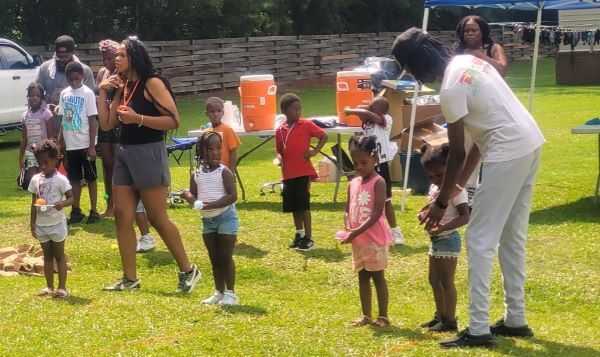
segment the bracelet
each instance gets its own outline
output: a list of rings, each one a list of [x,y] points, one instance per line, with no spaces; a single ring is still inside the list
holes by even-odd
[[[141,120],[139,124],[138,123],[138,127],[142,127],[144,119],[144,115],[142,113],[141,118]]]
[[[454,186],[456,186],[456,188],[462,191],[464,188],[462,185],[461,187],[458,183]]]

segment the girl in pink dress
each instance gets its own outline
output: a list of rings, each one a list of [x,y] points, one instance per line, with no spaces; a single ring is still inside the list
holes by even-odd
[[[378,163],[375,136],[354,135],[350,140],[349,147],[357,177],[352,180],[348,188],[348,199],[345,211],[345,227],[348,233],[342,244],[352,243],[352,253],[354,269],[358,273],[360,298],[363,316],[352,323],[353,326],[359,326],[372,325],[378,327],[387,327],[390,323],[387,313],[388,305],[388,288],[384,273],[388,259],[388,248],[392,241],[389,225],[383,212],[386,198],[386,184],[384,179],[376,173],[375,169]],[[374,282],[379,309],[379,317],[374,321],[372,317],[371,278]]]

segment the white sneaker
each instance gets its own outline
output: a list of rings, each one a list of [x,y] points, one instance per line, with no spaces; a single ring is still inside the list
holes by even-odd
[[[207,298],[202,301],[202,304],[207,305],[214,305],[219,303],[223,300],[224,294],[219,291],[215,291],[213,295]]]
[[[394,227],[396,228],[391,228],[392,240],[394,245],[403,245],[405,241],[402,233],[398,227]]]
[[[151,250],[155,248],[155,243],[152,236],[148,234],[138,238],[138,242],[136,251],[139,253],[146,252]]]
[[[238,305],[238,300],[237,296],[233,291],[229,290],[225,290],[222,300],[220,301],[220,305],[225,306],[233,306]]]

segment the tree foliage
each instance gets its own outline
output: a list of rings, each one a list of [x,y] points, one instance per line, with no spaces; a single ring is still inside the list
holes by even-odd
[[[411,26],[420,26],[423,13],[423,2],[411,0],[167,0],[2,0],[3,10],[0,14],[0,37],[10,38],[29,45],[50,43],[60,34],[70,34],[80,43],[93,42],[107,37],[121,39],[130,33],[138,34],[145,40],[167,40],[282,35],[323,34],[377,32],[399,32]],[[455,9],[451,10],[437,9],[430,16],[431,29],[453,29],[458,19],[473,10]],[[514,14],[487,11],[488,18],[508,20],[515,18]],[[535,16],[531,13],[518,18]]]

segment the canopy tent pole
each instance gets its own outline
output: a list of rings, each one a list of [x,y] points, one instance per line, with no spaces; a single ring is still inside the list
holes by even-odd
[[[424,13],[422,25],[422,30],[426,32],[427,31],[428,23],[429,11],[431,10],[427,7],[424,8]]]
[[[533,103],[534,97],[534,93],[536,78],[537,64],[539,52],[539,45],[541,28],[541,24],[542,14],[544,3],[540,2],[538,9],[535,33],[534,49],[532,69],[531,80],[530,84],[529,97],[528,109],[531,114]]]
[[[403,188],[401,210],[403,212],[405,211],[406,203],[406,198],[408,182],[409,175],[410,169],[411,153],[416,115],[418,93],[419,93],[421,85],[418,82],[414,90],[413,99],[413,103],[411,109],[411,117],[409,127],[409,136],[408,141],[407,154],[405,162],[403,182]]]
[[[406,200],[407,192],[408,180],[410,169],[411,153],[415,122],[416,118],[417,100],[421,85],[418,82],[414,90],[412,107],[411,108],[411,117],[409,127],[409,134],[407,152],[405,163],[403,181],[403,187],[401,207],[401,211],[405,213],[406,205]],[[422,30],[426,31],[427,29],[429,13],[429,9],[427,6],[424,10]]]

